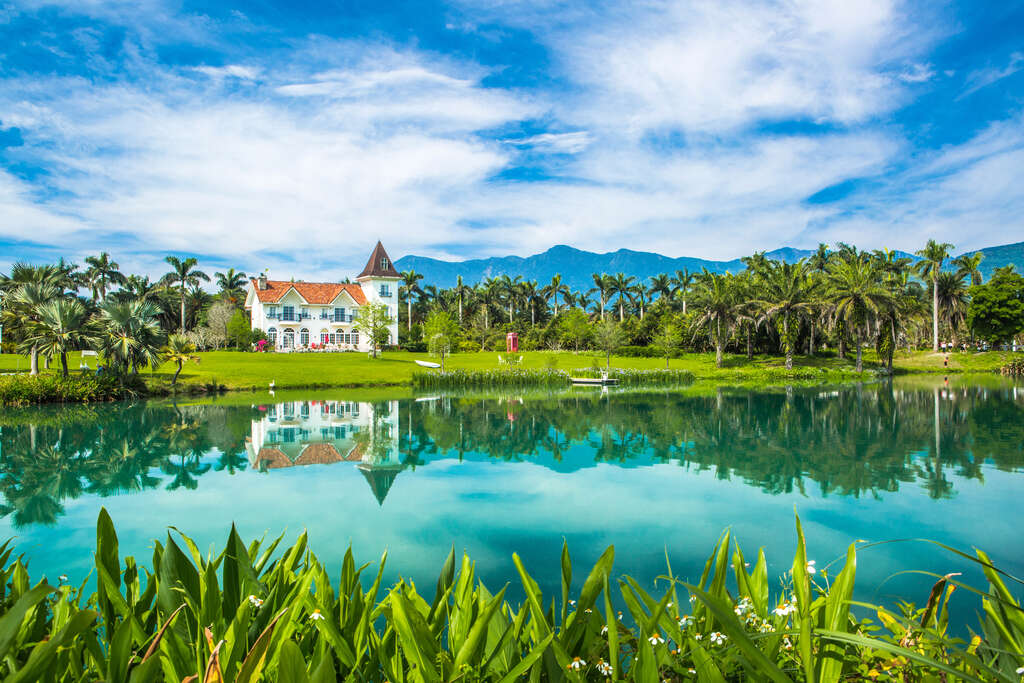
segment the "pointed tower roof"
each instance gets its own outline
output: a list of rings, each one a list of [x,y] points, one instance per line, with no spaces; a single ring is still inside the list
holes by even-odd
[[[389,491],[402,467],[376,467],[365,464],[356,466],[362,473],[369,484],[372,491],[381,507]]]
[[[391,260],[380,241],[378,241],[375,248],[362,272],[359,274],[358,278],[371,277],[382,277],[401,278],[400,273],[395,269]]]

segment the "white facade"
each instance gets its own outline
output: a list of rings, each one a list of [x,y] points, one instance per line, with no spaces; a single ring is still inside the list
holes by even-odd
[[[357,329],[358,308],[369,303],[384,305],[391,320],[388,344],[396,344],[398,339],[398,288],[401,280],[379,243],[367,267],[354,283],[322,283],[270,280],[265,275],[251,280],[244,307],[250,312],[252,329],[263,330],[274,350],[283,351],[323,349],[369,351],[372,347],[368,336]]]

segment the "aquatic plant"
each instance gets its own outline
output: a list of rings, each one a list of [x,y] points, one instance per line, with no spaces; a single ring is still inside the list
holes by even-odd
[[[778,590],[771,590],[765,555],[760,551],[752,568],[728,533],[723,534],[696,584],[683,582],[667,567],[664,592],[654,596],[629,577],[613,578],[614,548],[606,549],[575,593],[570,552],[562,546],[560,595],[545,597],[516,554],[512,557],[525,600],[517,607],[505,599],[508,583],[494,594],[475,578],[472,560],[448,554],[431,599],[406,580],[383,587],[384,554],[366,589],[363,566],[347,551],[335,585],[302,536],[289,548],[279,549],[281,541],[244,543],[233,526],[221,553],[204,556],[190,538],[176,531],[154,545],[152,571],[141,568],[131,556],[121,560],[113,522],[103,509],[97,523],[94,593],[68,585],[64,576],[56,587],[44,580],[32,586],[25,563],[7,542],[0,549],[0,673],[6,681],[271,681],[308,683],[345,680],[374,682],[529,681],[764,681],[917,680],[1019,681],[1024,658],[1024,612],[999,571],[980,550],[975,556],[989,584],[984,591],[967,586],[951,575],[939,576],[922,609],[903,602],[899,611],[852,602],[858,549],[853,543],[837,571],[808,558],[798,518],[796,555]],[[948,600],[956,587],[980,594],[986,618],[969,644],[950,636]],[[870,609],[879,619],[855,618],[853,606]],[[613,607],[621,602],[629,612],[628,618]]]
[[[564,371],[553,369],[529,369],[517,367],[511,367],[506,369],[458,370],[449,370],[441,372],[415,372],[412,377],[413,388],[421,389],[500,388],[544,387],[563,387],[569,385],[569,374]]]
[[[577,377],[597,378],[605,376],[617,380],[618,385],[623,386],[647,387],[680,386],[691,384],[694,380],[694,373],[688,370],[676,369],[627,369],[613,368],[607,371],[603,370],[585,369],[573,371],[572,376]]]

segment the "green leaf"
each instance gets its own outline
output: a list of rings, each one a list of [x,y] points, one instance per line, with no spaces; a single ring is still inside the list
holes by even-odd
[[[848,549],[846,562],[842,570],[830,587],[826,600],[824,626],[826,630],[837,632],[849,632],[850,628],[849,609],[854,587],[857,560],[855,544],[851,544]],[[843,658],[844,648],[834,643],[828,643],[821,648],[818,678],[819,683],[836,683],[843,675]]]
[[[554,633],[550,633],[539,643],[508,672],[498,683],[515,683],[521,675],[531,668],[544,653],[551,643],[554,637]]]
[[[0,660],[7,657],[16,638],[26,615],[50,594],[56,591],[56,589],[44,583],[40,584],[20,596],[14,604],[0,619]]]
[[[283,608],[266,627],[253,645],[242,664],[234,683],[249,683],[258,681],[265,664],[266,654],[276,625],[281,618],[288,610]]]
[[[282,683],[310,683],[310,679],[306,671],[304,658],[298,645],[294,641],[284,640],[278,653],[278,668],[276,680]]]
[[[501,591],[488,602],[470,629],[469,633],[456,656],[452,672],[453,676],[459,675],[462,667],[470,662],[482,647],[491,620],[502,604],[507,587],[507,584]]]
[[[839,642],[857,645],[863,648],[883,650],[927,666],[930,666],[953,676],[955,680],[967,681],[971,683],[984,683],[979,679],[971,676],[965,672],[913,650],[905,648],[880,640],[849,633],[840,633],[820,629],[815,632],[822,638]]]

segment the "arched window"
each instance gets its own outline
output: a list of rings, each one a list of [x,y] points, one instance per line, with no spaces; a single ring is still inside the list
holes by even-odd
[[[294,348],[294,331],[290,328],[286,328],[283,333],[283,337],[282,348]]]
[[[309,332],[308,328],[302,328],[300,332],[300,342],[301,346],[309,346]]]
[[[276,327],[270,327],[267,331],[268,340],[271,346],[276,346],[277,340],[277,331]]]
[[[320,344],[327,345],[330,341],[330,332],[326,329],[321,329],[320,334]]]

